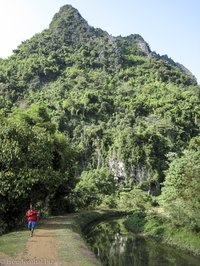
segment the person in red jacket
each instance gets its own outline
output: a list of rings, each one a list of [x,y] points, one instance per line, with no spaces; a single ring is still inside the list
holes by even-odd
[[[32,205],[30,205],[30,209],[28,210],[27,210],[26,214],[28,221],[28,227],[30,231],[30,235],[32,238],[34,230],[36,225],[36,223],[38,220],[38,212],[34,209]]]

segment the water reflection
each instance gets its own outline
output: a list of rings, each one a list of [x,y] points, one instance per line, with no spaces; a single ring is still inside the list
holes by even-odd
[[[88,244],[96,255],[101,261],[103,266],[199,266],[200,264],[198,258],[194,256],[186,254],[183,252],[159,243],[155,241],[127,232],[124,227],[122,218],[117,220],[107,221],[92,225],[86,229],[84,233],[86,240]]]

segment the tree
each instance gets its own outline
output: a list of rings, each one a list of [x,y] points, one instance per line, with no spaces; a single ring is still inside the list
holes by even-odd
[[[85,208],[98,205],[102,202],[103,198],[107,195],[110,195],[115,191],[116,187],[113,176],[112,175],[108,168],[98,168],[100,169],[96,169],[89,171],[82,172],[80,179],[80,180],[77,184],[75,190],[75,197],[77,202],[77,206],[80,207]]]
[[[56,192],[62,188],[62,194],[68,194],[75,184],[74,174],[75,154],[74,149],[65,135],[55,132],[55,127],[52,127],[51,123],[45,110],[41,107],[34,113],[29,110],[25,112],[15,112],[8,118],[2,118],[2,122],[0,126],[0,191],[1,207],[0,216],[3,218],[6,212],[9,216],[5,222],[12,222],[13,217],[18,217],[13,215],[13,210],[18,210],[19,214],[25,206],[32,202],[36,203],[41,200],[43,203],[48,199],[55,199]]]
[[[200,196],[199,192],[200,188],[199,176],[200,170],[200,150],[196,151],[190,150],[185,152],[185,154],[181,157],[176,159],[171,163],[166,175],[166,179],[164,183],[164,187],[162,191],[161,202],[164,207],[169,210],[172,219],[175,223],[184,225],[195,231],[199,232],[200,228],[200,211],[199,213],[200,205]]]

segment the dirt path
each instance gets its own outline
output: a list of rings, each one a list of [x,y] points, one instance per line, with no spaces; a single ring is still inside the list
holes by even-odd
[[[49,229],[45,229],[45,227],[52,223],[52,221],[48,221],[46,225],[40,228],[35,230],[33,237],[29,237],[26,248],[25,252],[16,259],[23,260],[29,265],[36,265],[40,266],[49,265],[61,265],[61,263],[59,262],[57,253],[56,248],[56,241],[54,235],[55,235],[54,231]]]
[[[54,266],[58,265],[58,266],[62,265],[58,258],[55,235],[55,231],[51,229],[53,229],[53,220],[51,220],[44,224],[46,225],[41,226],[35,230],[33,237],[28,237],[27,243],[25,251],[21,254],[19,254],[16,258],[12,258],[2,253],[0,253],[1,256],[0,265],[31,265],[29,266],[35,265],[39,266],[50,265]]]
[[[33,237],[28,237],[26,248],[24,252],[20,254],[15,258],[11,258],[4,254],[0,253],[0,265],[21,265],[34,266],[32,265],[42,266],[46,265],[51,266],[65,266],[99,265],[96,261],[94,256],[87,248],[79,235],[72,230],[71,225],[71,220],[70,216],[65,216],[55,217],[48,219],[44,224],[39,226],[35,231]],[[69,258],[68,261],[60,261],[58,252],[63,248],[62,240],[59,239],[59,235],[65,235],[69,241],[64,240],[64,253],[73,256]],[[89,263],[87,262],[80,261],[82,254],[84,259],[89,259]],[[77,239],[78,241],[78,248],[77,245]]]

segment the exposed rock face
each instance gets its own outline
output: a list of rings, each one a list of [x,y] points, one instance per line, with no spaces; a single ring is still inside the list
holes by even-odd
[[[141,51],[144,52],[145,55],[150,56],[151,56],[151,51],[147,43],[143,40],[139,40],[138,42],[138,46]]]
[[[151,175],[151,169],[150,169],[144,165],[145,166],[142,166],[138,164],[135,168],[134,171],[135,169],[134,173],[135,171],[135,180],[136,184],[138,184],[145,180],[147,180]]]
[[[109,167],[111,171],[113,174],[115,180],[120,183],[128,178],[132,179],[135,185],[142,183],[141,182],[146,180],[151,177],[152,172],[151,169],[144,165],[142,166],[138,164],[137,166],[132,166],[128,169],[126,169],[125,163],[120,160],[116,159],[110,159],[109,162]]]
[[[125,180],[125,179],[127,175],[126,176],[125,166],[123,162],[119,160],[115,159],[110,159],[109,162],[109,167],[112,172],[114,176],[114,178],[117,182],[121,182],[121,181]]]

